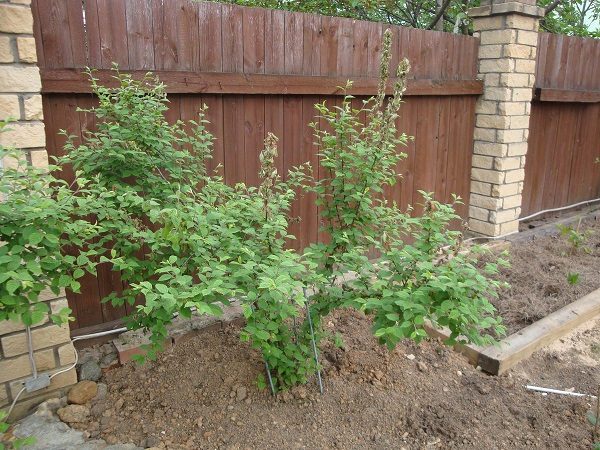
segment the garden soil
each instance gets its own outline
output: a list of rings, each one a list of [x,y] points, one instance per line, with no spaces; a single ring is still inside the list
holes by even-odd
[[[372,336],[370,319],[354,309],[334,313],[324,324],[330,332],[340,332],[345,344],[344,349],[327,344],[321,353],[324,370],[324,394],[320,395],[314,379],[307,385],[273,397],[266,391],[258,391],[255,379],[265,370],[260,356],[239,340],[239,325],[231,324],[220,330],[206,330],[160,355],[157,360],[142,366],[131,363],[104,374],[110,391],[105,399],[93,404],[91,421],[81,427],[111,443],[117,442],[173,449],[512,449],[530,448],[551,449],[589,449],[591,445],[591,427],[584,418],[592,406],[591,399],[538,394],[524,389],[525,383],[594,393],[600,381],[600,350],[595,360],[595,350],[599,345],[600,323],[573,339],[587,351],[585,360],[569,348],[536,353],[532,358],[500,377],[489,376],[469,365],[464,358],[435,341],[427,341],[418,346],[410,342],[401,343],[393,352],[380,346]]]
[[[507,333],[511,334],[527,326],[595,290],[600,288],[600,220],[588,219],[579,226],[579,232],[587,234],[585,242],[579,249],[574,249],[565,236],[555,235],[538,237],[534,236],[528,242],[515,242],[508,249],[511,268],[501,269],[501,279],[509,283],[511,287],[502,291],[498,299],[492,300],[507,328]],[[567,276],[571,274],[580,274],[577,284],[570,284]],[[578,227],[577,222],[574,227]]]

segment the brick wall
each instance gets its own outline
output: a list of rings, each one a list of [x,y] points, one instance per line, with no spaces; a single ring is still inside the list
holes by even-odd
[[[0,144],[21,149],[23,157],[30,163],[38,167],[48,166],[48,159],[46,154],[39,71],[36,65],[36,51],[33,33],[33,20],[28,0],[0,1],[0,120],[13,119],[8,131],[0,134]],[[23,381],[31,376],[31,371],[25,330],[22,324],[6,321],[0,323],[0,409],[6,409],[23,386]],[[39,372],[55,372],[72,364],[74,360],[74,349],[71,343],[68,325],[60,327],[53,324],[47,318],[32,329],[32,339],[36,364]],[[76,373],[74,369],[53,378],[50,386],[42,390],[21,395],[11,419],[22,416],[28,409],[50,397],[62,395],[66,387],[77,382]],[[57,312],[68,304],[63,292],[59,297],[49,293],[43,295],[43,300],[49,302],[52,311]],[[13,163],[7,160],[1,163],[5,167]]]

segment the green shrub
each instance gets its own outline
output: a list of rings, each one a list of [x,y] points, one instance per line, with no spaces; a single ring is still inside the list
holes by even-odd
[[[98,118],[97,130],[86,134],[81,145],[70,137],[65,147],[66,155],[59,160],[62,165],[71,165],[80,180],[84,180],[88,190],[78,193],[76,200],[98,204],[91,221],[96,227],[96,235],[85,244],[99,255],[98,262],[111,264],[112,270],[120,272],[124,287],[121,294],[114,293],[104,300],[120,306],[125,303],[136,306],[135,313],[130,317],[129,327],[150,329],[154,347],[160,346],[166,335],[166,326],[176,313],[189,317],[194,309],[206,314],[221,314],[220,305],[229,301],[233,287],[226,279],[227,248],[222,248],[213,232],[220,219],[217,207],[226,188],[222,182],[207,177],[204,162],[211,155],[212,137],[206,130],[202,109],[198,122],[168,124],[164,117],[168,102],[163,85],[149,74],[139,81],[116,71],[117,89],[100,86],[90,73],[92,88],[99,100],[98,106],[89,112]],[[84,219],[86,212],[75,209],[74,214]]]

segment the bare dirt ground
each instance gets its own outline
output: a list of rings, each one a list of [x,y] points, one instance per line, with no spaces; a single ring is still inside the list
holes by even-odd
[[[559,235],[536,237],[527,242],[513,243],[509,248],[510,268],[501,270],[501,279],[509,283],[511,287],[501,292],[500,297],[492,301],[507,327],[507,333],[511,334],[525,327],[600,287],[600,220],[589,219],[581,224],[579,231],[587,234],[584,244],[576,251],[565,237]],[[567,279],[569,273],[579,273],[579,281],[575,284],[570,284]]]
[[[157,446],[172,449],[301,449],[453,449],[512,449],[529,448],[552,449],[589,449],[591,445],[591,428],[584,416],[591,406],[591,399],[544,395],[524,390],[523,384],[535,384],[562,389],[573,387],[578,392],[592,392],[600,382],[600,363],[594,358],[596,345],[600,345],[600,324],[573,338],[585,353],[583,358],[564,340],[564,347],[538,353],[503,377],[489,376],[468,365],[465,359],[434,341],[417,346],[407,341],[392,352],[379,346],[371,334],[369,319],[357,311],[340,311],[330,318],[328,327],[343,334],[345,349],[328,346],[323,350],[325,393],[322,397],[314,383],[273,397],[267,392],[258,390],[255,381],[263,366],[261,358],[238,339],[239,326],[231,325],[220,331],[206,331],[160,355],[157,361],[143,366],[131,363],[105,374],[110,391],[105,399],[93,405],[91,421],[85,425],[93,437],[101,437],[110,442],[132,442],[142,446]]]

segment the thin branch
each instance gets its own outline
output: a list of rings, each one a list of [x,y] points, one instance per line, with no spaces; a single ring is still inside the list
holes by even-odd
[[[545,14],[547,15],[559,6],[559,4],[563,1],[561,0],[554,0],[553,2],[546,6],[545,10]]]
[[[445,0],[444,2],[430,23],[427,27],[427,29],[432,29],[442,17],[444,13],[449,6],[451,0]]]

